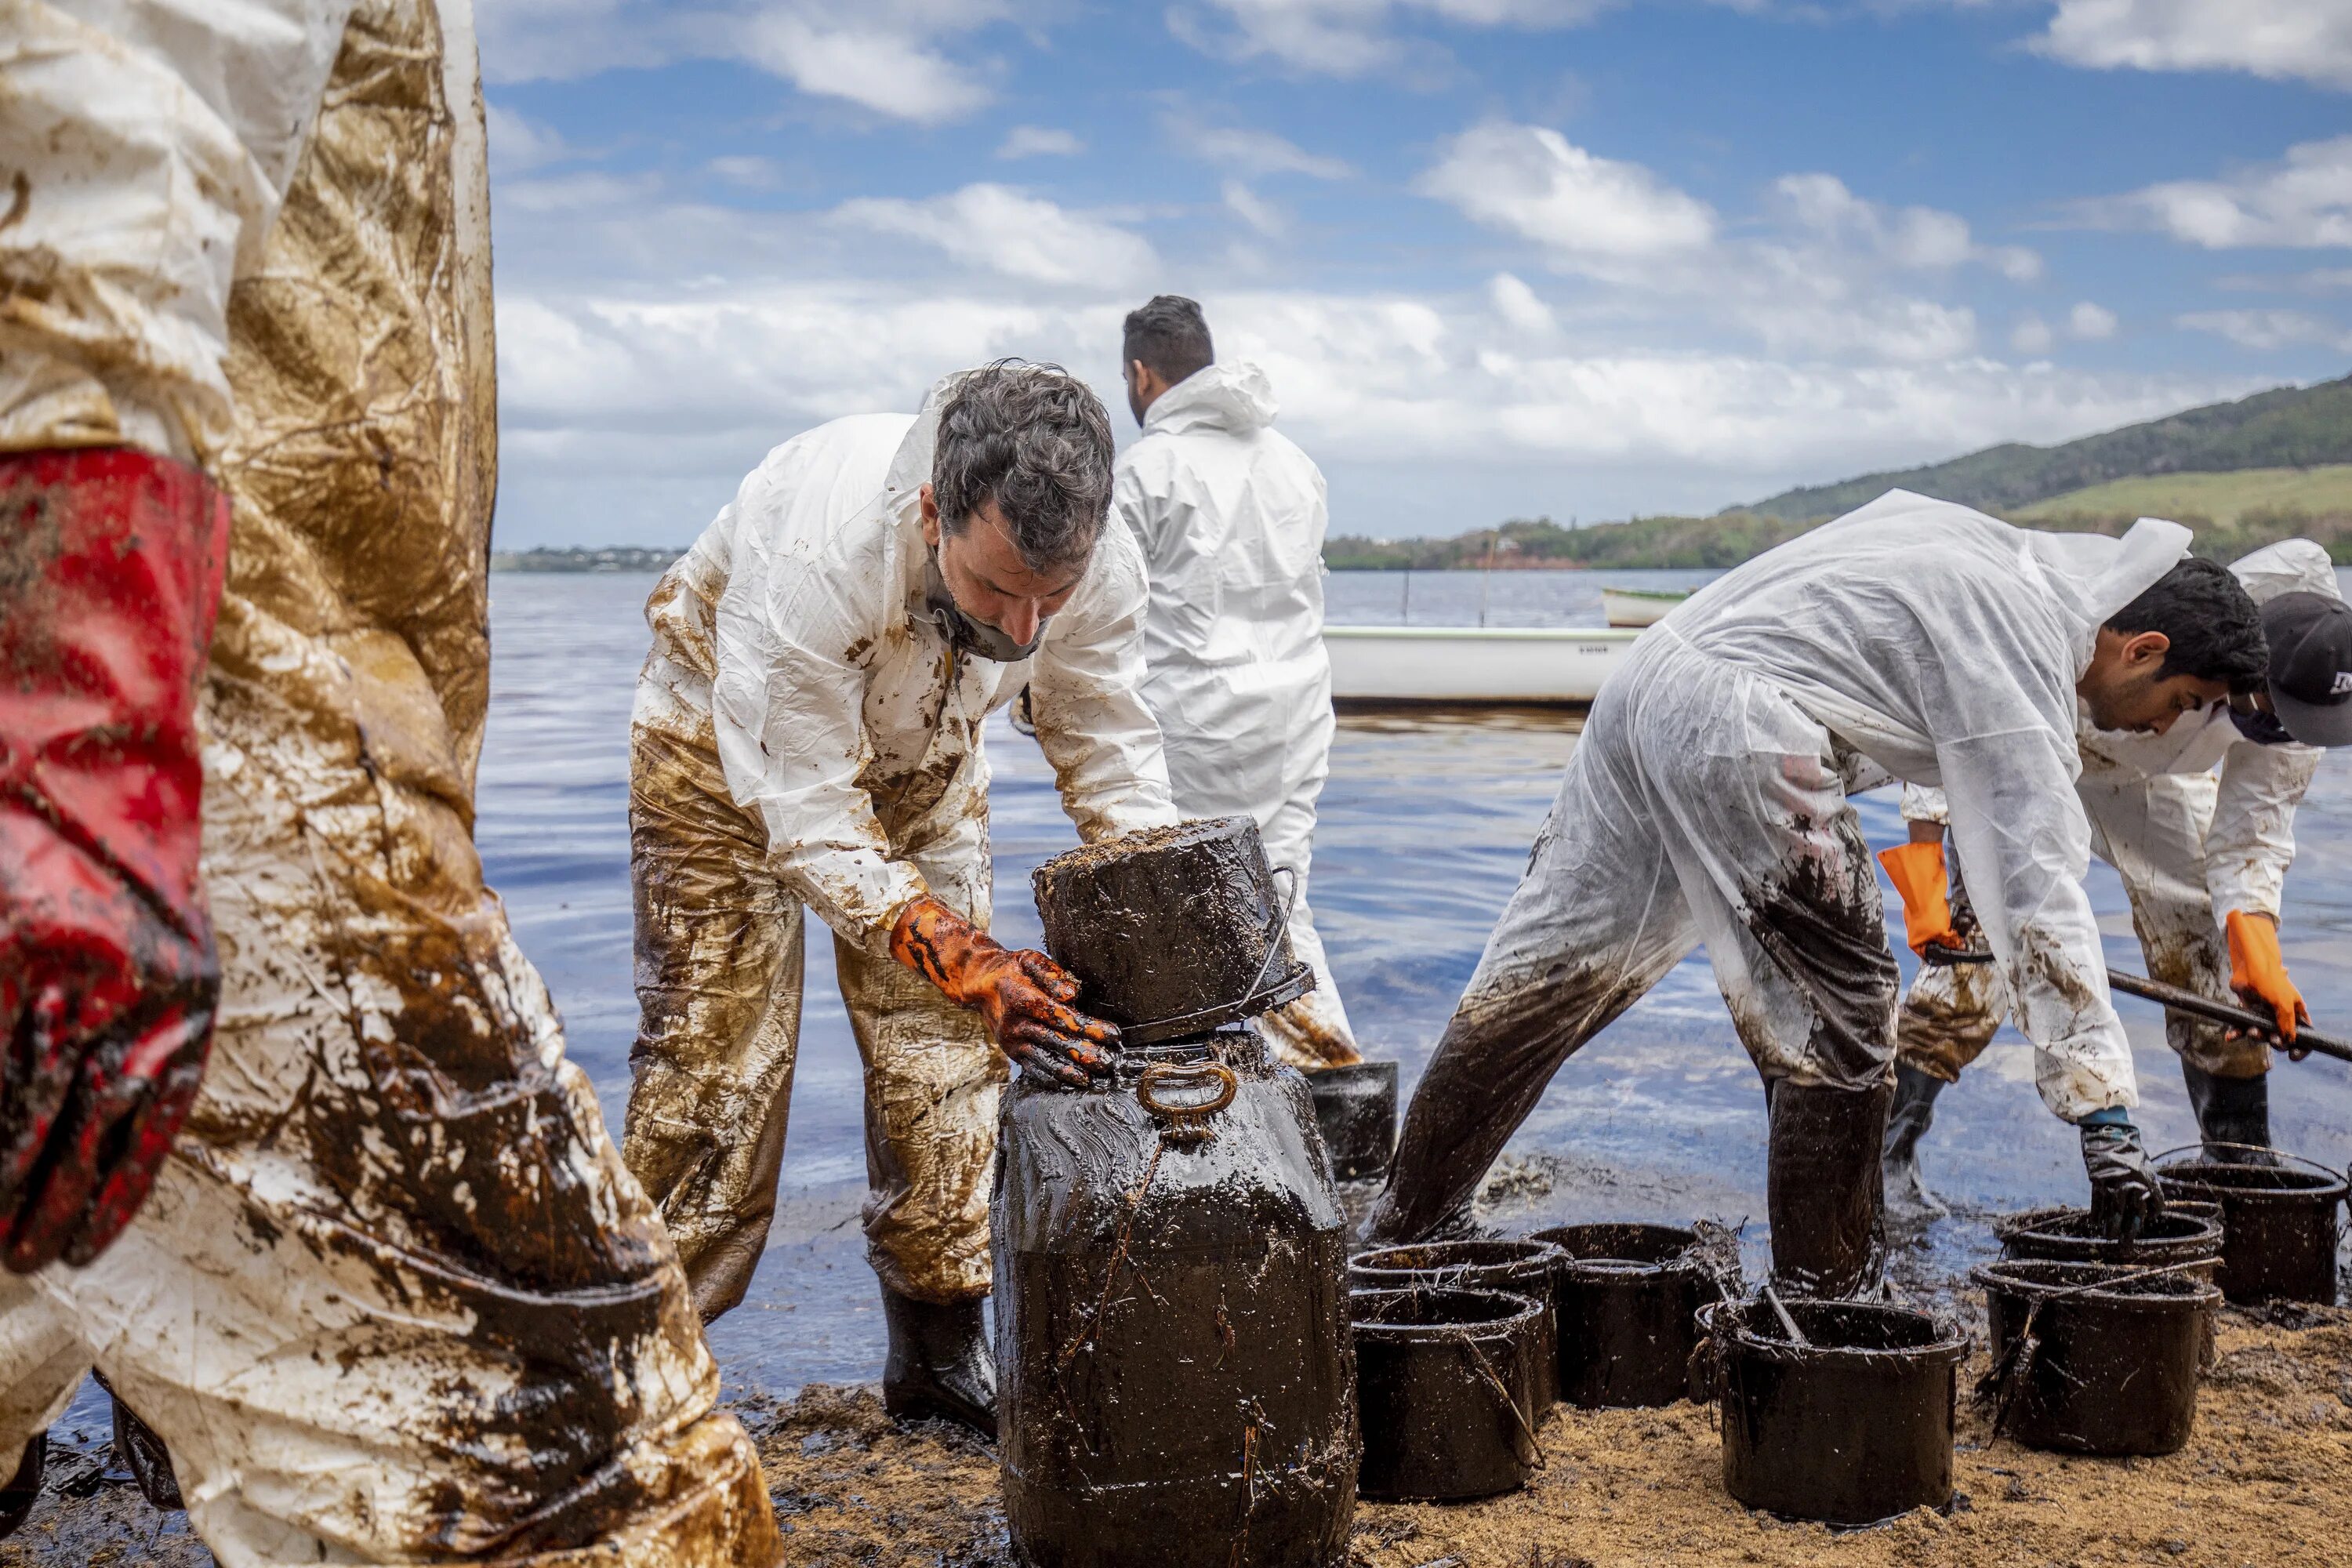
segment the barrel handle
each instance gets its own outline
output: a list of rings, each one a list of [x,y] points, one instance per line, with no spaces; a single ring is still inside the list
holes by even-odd
[[[1208,1119],[1229,1107],[1236,1097],[1238,1079],[1233,1069],[1218,1062],[1153,1064],[1144,1069],[1135,1091],[1138,1103],[1149,1113],[1170,1123],[1164,1136],[1181,1142],[1199,1142],[1210,1136]],[[1160,1100],[1153,1091],[1161,1087],[1198,1086],[1212,1079],[1219,1085],[1215,1099],[1196,1104],[1172,1104]]]

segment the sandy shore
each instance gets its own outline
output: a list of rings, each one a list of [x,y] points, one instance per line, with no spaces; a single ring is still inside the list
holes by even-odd
[[[1545,1464],[1528,1490],[1467,1506],[1360,1506],[1350,1568],[1633,1568],[1636,1565],[1829,1565],[1837,1568],[2144,1563],[2191,1568],[2320,1568],[2352,1563],[2352,1310],[2289,1309],[2256,1313],[2225,1310],[2216,1368],[2201,1391],[2196,1431],[2184,1451],[2158,1460],[2065,1459],[1989,1437],[1979,1415],[1964,1415],[1956,1465],[1960,1500],[1948,1516],[1919,1511],[1878,1529],[1841,1534],[1749,1515],[1723,1493],[1712,1411],[1686,1404],[1658,1411],[1556,1412],[1543,1425]],[[736,1407],[759,1440],[793,1564],[869,1564],[881,1568],[991,1568],[1010,1563],[992,1451],[950,1427],[894,1426],[870,1389],[817,1385],[790,1403],[756,1401]],[[66,1457],[52,1470],[52,1489],[23,1532],[0,1546],[0,1565],[157,1564],[184,1568],[212,1563],[178,1515],[158,1515],[90,1458]]]

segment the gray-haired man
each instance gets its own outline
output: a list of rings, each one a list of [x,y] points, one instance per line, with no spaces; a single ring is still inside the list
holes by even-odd
[[[832,928],[841,988],[866,1068],[869,1254],[881,1280],[891,1344],[884,1395],[894,1414],[945,1415],[992,1432],[994,1376],[980,1326],[991,1279],[986,1188],[1006,1056],[1064,1081],[1085,1082],[1113,1032],[1069,1008],[1076,985],[1042,953],[1008,952],[986,937],[992,902],[982,721],[1028,684],[1038,733],[1069,815],[1087,841],[1174,821],[1159,733],[1140,695],[1147,583],[1132,537],[1104,524],[1111,500],[1112,434],[1100,403],[1058,368],[1001,363],[942,381],[919,416],[855,416],[803,434],[772,450],[648,602],[654,643],[639,683],[633,724],[631,824],[641,1021],[624,1154],[667,1220],[706,1321],[742,1299],[772,1220],[799,1023],[804,905]]]

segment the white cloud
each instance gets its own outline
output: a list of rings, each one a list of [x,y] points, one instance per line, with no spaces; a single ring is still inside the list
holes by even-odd
[[[1957,214],[1920,205],[1888,207],[1860,197],[1835,176],[1822,172],[1784,175],[1773,189],[1800,224],[1824,237],[1871,251],[1895,267],[1929,270],[1948,269],[1971,261],[1990,266],[2014,281],[2032,281],[2042,274],[2039,254],[2021,247],[1985,247],[1975,244],[1969,223]]]
[[[2298,311],[2281,310],[2239,310],[2183,314],[2175,320],[2180,327],[2217,334],[2244,348],[2266,352],[2314,344],[2338,352],[2352,352],[2352,331],[2335,322]]]
[[[930,125],[961,119],[989,102],[993,96],[968,68],[952,61],[908,36],[855,25],[836,26],[790,12],[771,12],[753,18],[746,32],[747,53],[753,61],[811,94],[840,98],[882,114]]]
[[[2352,247],[2352,134],[2292,146],[2281,164],[2243,171],[2230,180],[2163,182],[2124,195],[2084,204],[2079,214],[2084,221],[2102,226],[2153,227],[2182,242],[2214,249],[2252,247]]]
[[[2119,320],[2115,312],[2092,301],[2076,302],[2068,315],[2068,330],[2072,336],[2083,341],[2101,341],[2112,338],[2118,329]]]
[[[2095,68],[2171,71],[2220,69],[2242,71],[2272,79],[2299,79],[2337,87],[2352,87],[2352,8],[2336,0],[2060,0],[2048,29],[2032,41],[2036,50],[2068,63]]]
[[[1688,253],[1707,247],[1715,237],[1716,217],[1710,206],[1664,183],[1643,166],[1595,156],[1549,128],[1489,121],[1464,132],[1447,142],[1441,160],[1414,184],[1417,191],[1452,205],[1476,223],[1538,243],[1555,264],[1570,267],[1594,261],[1614,263]]]
[[[1052,202],[1001,184],[982,183],[929,199],[860,198],[845,203],[831,215],[836,223],[915,239],[937,247],[958,263],[1034,282],[1112,290],[1147,280],[1158,265],[1152,247],[1140,237],[1112,224],[1062,208]]]
[[[748,189],[763,190],[779,188],[784,182],[784,169],[774,160],[761,155],[730,154],[712,158],[707,166],[712,174],[730,184]]]
[[[2011,331],[2010,342],[2015,352],[2032,357],[2039,357],[2048,353],[2053,344],[2054,336],[2049,325],[2038,314],[2029,313],[2020,319]]]
[[[1037,156],[1075,156],[1085,153],[1086,144],[1079,137],[1067,130],[1021,124],[1011,129],[996,150],[995,156],[1000,159],[1013,160]]]
[[[1259,196],[1240,180],[1229,179],[1223,184],[1222,194],[1225,206],[1258,233],[1267,237],[1278,237],[1286,228],[1286,218],[1280,210]]]
[[[1343,179],[1356,172],[1343,160],[1309,152],[1276,133],[1251,128],[1204,124],[1181,110],[1163,115],[1162,124],[1172,140],[1189,154],[1249,176],[1296,174],[1324,179]]]
[[[1499,320],[1515,331],[1536,337],[1547,337],[1558,330],[1554,313],[1524,280],[1509,273],[1497,273],[1487,285],[1488,300]]]
[[[1180,5],[1167,14],[1170,29],[1192,47],[1231,59],[1270,58],[1299,70],[1349,78],[1444,60],[1444,51],[1424,38],[1398,36],[1395,28],[1420,21],[1466,26],[1551,29],[1578,26],[1611,8],[1618,0],[1205,0],[1205,8],[1218,18],[1213,23],[1202,12]]]
[[[556,131],[491,101],[486,105],[488,152],[493,174],[500,179],[519,175],[572,156],[574,152]]]

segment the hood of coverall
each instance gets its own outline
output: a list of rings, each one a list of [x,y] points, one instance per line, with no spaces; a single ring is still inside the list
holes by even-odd
[[[1267,375],[1254,361],[1208,365],[1169,388],[1148,409],[1143,427],[1147,433],[1162,430],[1177,434],[1203,429],[1216,429],[1246,436],[1273,424],[1279,410]]]

